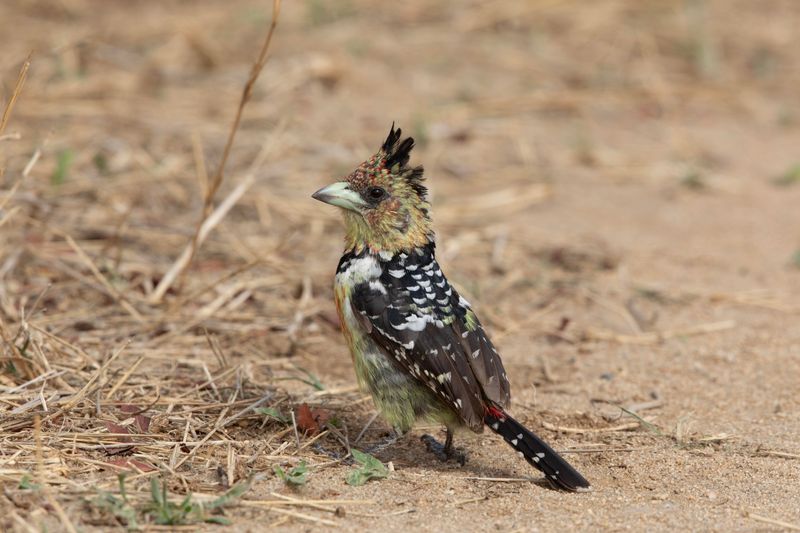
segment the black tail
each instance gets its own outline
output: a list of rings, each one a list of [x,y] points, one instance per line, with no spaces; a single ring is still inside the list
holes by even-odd
[[[546,443],[514,419],[499,409],[493,407],[488,410],[483,420],[493,431],[501,436],[533,466],[543,472],[547,480],[556,487],[572,491],[588,490],[590,486],[587,480]]]

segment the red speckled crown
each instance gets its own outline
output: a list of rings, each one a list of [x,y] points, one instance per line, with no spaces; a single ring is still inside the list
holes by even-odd
[[[358,180],[359,174],[370,183],[377,177],[381,175],[393,174],[407,180],[411,186],[421,199],[426,200],[427,190],[423,184],[424,176],[424,170],[422,166],[409,167],[410,153],[414,146],[414,139],[410,136],[401,141],[402,130],[394,127],[394,122],[386,139],[377,153],[359,166],[355,173]]]

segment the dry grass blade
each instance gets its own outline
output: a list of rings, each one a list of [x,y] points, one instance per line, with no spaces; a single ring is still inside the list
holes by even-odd
[[[479,497],[476,497],[457,501],[450,504],[449,505],[453,507],[457,507],[471,503],[475,503],[484,501],[488,500],[489,496],[483,496]]]
[[[746,512],[747,517],[757,521],[769,524],[780,527],[787,530],[800,531],[800,525],[787,522],[780,520],[774,519],[750,512]]]
[[[258,57],[251,70],[250,76],[245,85],[242,95],[220,162],[206,194],[206,201],[204,207],[204,216],[207,216],[211,209],[211,203],[224,178],[224,170],[237,132],[240,124],[244,108],[251,98],[253,89],[267,61],[269,48],[276,28],[280,11],[280,0],[273,0],[273,9],[271,23],[266,37]]]
[[[180,277],[191,262],[203,240],[202,233],[210,231],[215,224],[206,224],[212,213],[213,200],[224,179],[224,172],[237,131],[241,122],[243,111],[252,96],[253,89],[268,59],[268,53],[274,32],[277,26],[280,10],[281,0],[273,0],[273,7],[271,23],[267,34],[257,59],[252,67],[250,75],[244,87],[240,101],[218,167],[205,192],[203,212],[195,232],[189,245],[167,274],[161,280],[151,295],[150,302],[159,303],[166,292],[178,277]],[[228,210],[222,211],[218,210],[220,220]],[[240,197],[249,185],[241,190]]]
[[[127,342],[121,346],[93,373],[91,377],[79,391],[73,395],[67,403],[56,412],[47,416],[43,421],[48,421],[56,418],[69,411],[82,401],[89,392],[92,386],[98,381],[108,368],[122,353],[129,343]]]
[[[201,441],[175,465],[174,469],[176,469],[182,465],[196,454],[210,439],[214,435],[220,430],[237,420],[247,413],[254,410],[271,399],[271,395],[267,395],[254,402],[230,417],[217,423]],[[223,414],[227,411],[223,411]]]
[[[112,298],[133,317],[140,322],[144,322],[144,317],[133,306],[106,278],[92,260],[72,238],[69,234],[63,234],[65,239],[81,260],[105,289]]]
[[[9,120],[15,104],[23,88],[31,62],[32,52],[31,52],[21,66],[17,81],[11,96],[4,110],[2,117],[0,120],[0,135],[2,135]]]
[[[257,503],[260,505],[283,505],[306,506],[319,510],[322,510],[334,513],[337,511],[336,507],[331,507],[335,505],[375,505],[377,502],[373,500],[306,500],[273,492],[270,494],[280,500],[269,500],[260,502],[251,500],[246,501],[249,504]]]
[[[115,393],[130,377],[138,368],[144,359],[144,357],[139,357],[134,363],[113,386],[106,395],[106,399],[111,399]]]
[[[762,455],[782,458],[789,459],[800,459],[800,454],[796,453],[783,452],[781,451],[768,450],[763,452],[762,451]]]
[[[254,183],[254,178],[251,174],[235,187],[220,205],[208,216],[204,216],[193,239],[166,273],[149,298],[151,303],[159,303],[166,292],[190,263],[196,251],[197,246],[203,242],[207,236],[222,220],[225,216]]]
[[[632,422],[604,428],[579,428],[559,426],[554,425],[545,421],[542,421],[542,426],[549,430],[574,434],[580,434],[601,433],[627,431],[639,428],[641,424],[638,422]]]
[[[336,522],[329,520],[285,509],[275,508],[270,508],[270,511],[309,522],[331,526],[339,526]]]

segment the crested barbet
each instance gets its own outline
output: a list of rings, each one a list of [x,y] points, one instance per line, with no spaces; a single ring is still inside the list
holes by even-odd
[[[452,437],[454,429],[465,426],[480,433],[485,425],[504,438],[527,461],[545,474],[547,480],[556,487],[574,491],[589,489],[589,483],[551,447],[509,415],[510,386],[501,359],[469,303],[449,283],[436,260],[434,236],[422,167],[408,165],[414,139],[401,139],[401,130],[393,127],[379,151],[344,178],[314,193],[312,198],[342,208],[346,229],[346,250],[338,264],[334,285],[335,301],[344,336],[350,348],[359,384],[370,393],[382,417],[400,434],[407,432],[418,418],[438,422],[447,427],[444,447],[426,435],[429,448],[443,459],[455,456]]]

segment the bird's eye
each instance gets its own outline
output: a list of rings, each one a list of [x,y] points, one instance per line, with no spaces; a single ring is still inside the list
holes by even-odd
[[[383,199],[386,194],[386,192],[383,188],[379,187],[373,187],[368,190],[368,194],[369,198],[376,201]]]

